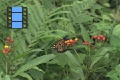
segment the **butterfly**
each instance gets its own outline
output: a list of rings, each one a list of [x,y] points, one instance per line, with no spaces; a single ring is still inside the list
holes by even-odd
[[[66,37],[62,37],[64,38],[60,40],[52,47],[52,49],[56,49],[57,51],[57,52],[61,53],[67,51],[68,48],[66,43],[65,42],[67,39],[68,41],[68,36],[64,36]]]

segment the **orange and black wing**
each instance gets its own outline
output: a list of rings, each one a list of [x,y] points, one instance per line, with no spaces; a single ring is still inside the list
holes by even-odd
[[[64,39],[62,39],[58,41],[52,48],[57,50],[59,53],[64,52],[67,50],[67,44],[66,44]]]

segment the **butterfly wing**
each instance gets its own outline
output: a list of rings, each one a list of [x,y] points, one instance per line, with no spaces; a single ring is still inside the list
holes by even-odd
[[[58,43],[57,51],[60,52],[65,52],[67,49],[67,45],[64,40],[61,40],[59,44]]]
[[[54,45],[53,49],[54,48],[55,50],[56,48],[59,53],[64,52],[67,50],[67,44],[66,44],[64,39],[63,39],[59,41]]]

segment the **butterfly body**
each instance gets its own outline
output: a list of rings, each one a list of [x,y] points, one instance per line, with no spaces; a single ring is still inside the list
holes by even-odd
[[[67,49],[67,44],[65,42],[67,39],[68,41],[67,36],[65,36],[65,37],[57,42],[52,48],[52,49],[56,49],[57,51],[57,52],[61,53],[66,51]]]
[[[57,49],[58,52],[65,52],[67,49],[67,43],[66,45],[65,40],[61,39],[63,40],[58,41],[54,46],[54,47],[52,48]]]

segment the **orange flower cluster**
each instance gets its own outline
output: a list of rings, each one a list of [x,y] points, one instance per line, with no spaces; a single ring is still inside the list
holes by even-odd
[[[74,39],[67,40],[64,42],[68,45],[66,46],[71,46],[75,44],[78,40],[78,38],[76,38]]]
[[[14,50],[13,49],[12,47],[11,49],[12,43],[15,41],[13,40],[12,39],[8,37],[5,42],[5,45],[3,50],[1,51],[5,54]]]
[[[106,37],[101,34],[97,36],[93,36],[94,39],[105,41],[106,39]]]

